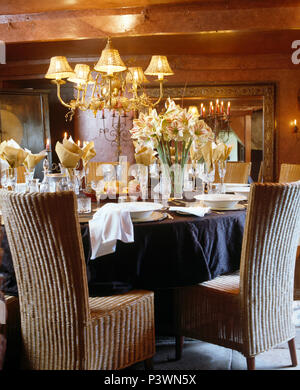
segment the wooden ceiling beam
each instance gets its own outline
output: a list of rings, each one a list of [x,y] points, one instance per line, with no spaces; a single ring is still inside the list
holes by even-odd
[[[299,4],[286,7],[275,2],[276,6],[253,8],[228,8],[208,9],[193,5],[188,6],[180,5],[115,9],[111,10],[90,10],[56,11],[33,14],[11,15],[0,15],[0,38],[7,43],[20,42],[32,42],[66,40],[73,40],[87,38],[104,38],[108,36],[129,36],[167,34],[190,34],[202,32],[231,31],[255,31],[299,29],[300,25],[300,8]]]

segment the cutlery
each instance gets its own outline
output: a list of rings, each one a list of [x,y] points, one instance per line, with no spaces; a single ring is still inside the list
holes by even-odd
[[[173,221],[174,217],[168,213],[166,213],[168,218],[168,219],[172,219]]]

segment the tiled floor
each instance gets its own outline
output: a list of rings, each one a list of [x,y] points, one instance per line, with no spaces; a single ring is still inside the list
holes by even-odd
[[[247,370],[246,360],[242,354],[232,350],[196,340],[188,339],[185,341],[182,358],[178,361],[175,360],[175,349],[174,338],[166,338],[157,338],[157,349],[156,354],[153,360],[155,370]],[[256,357],[256,370],[300,370],[300,301],[295,304],[294,311],[294,319],[296,326],[296,343],[298,362],[298,367],[291,367],[291,363],[289,351],[287,343],[280,345],[269,351],[261,354]],[[130,369],[143,370],[144,366],[141,362]]]

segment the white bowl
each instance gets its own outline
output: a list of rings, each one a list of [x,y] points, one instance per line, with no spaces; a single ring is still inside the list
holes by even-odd
[[[250,187],[233,187],[231,192],[233,192],[237,195],[241,196],[245,196],[247,199],[248,200],[250,192]]]
[[[214,207],[223,208],[233,208],[239,201],[243,201],[248,199],[246,197],[242,195],[224,194],[203,194],[201,195],[197,195],[196,194],[195,199],[203,201],[206,206],[214,208]]]
[[[163,205],[159,203],[149,202],[127,202],[123,203],[120,203],[124,209],[129,211],[132,218],[135,219],[144,219],[149,217],[153,212],[162,208],[163,208]]]

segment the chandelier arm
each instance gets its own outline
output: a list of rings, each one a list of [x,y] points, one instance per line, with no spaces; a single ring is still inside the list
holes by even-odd
[[[99,72],[96,76],[94,85],[92,91],[91,99],[95,98],[94,97],[97,85],[99,76],[100,76]]]
[[[87,89],[88,84],[86,83],[84,88],[82,92],[81,101],[82,104],[84,104],[86,99],[86,95]]]
[[[73,107],[69,104],[65,103],[61,97],[61,91],[60,87],[62,83],[57,80],[58,81],[55,81],[56,86],[57,84],[57,96],[61,104],[66,107],[72,109]]]
[[[76,103],[76,107],[79,103],[80,101],[80,87],[77,87],[77,94]]]
[[[160,85],[160,94],[159,98],[152,106],[152,108],[156,106],[158,104],[159,104],[163,97],[163,80],[158,80]]]

